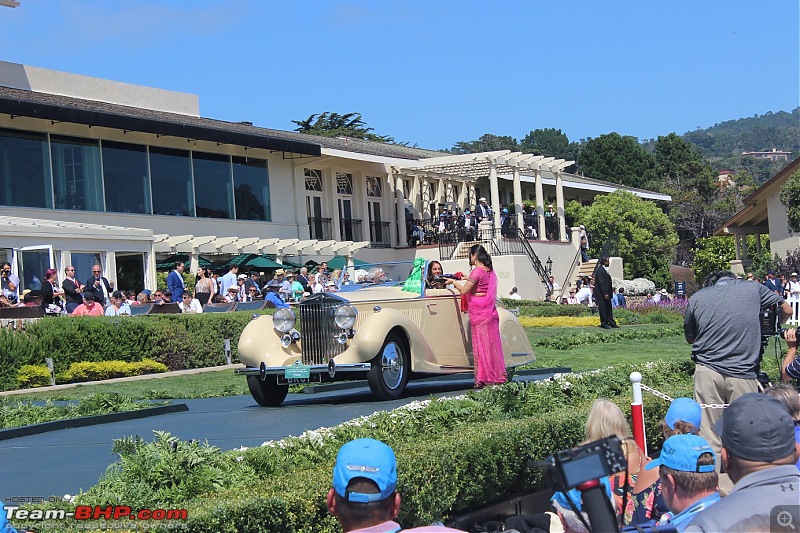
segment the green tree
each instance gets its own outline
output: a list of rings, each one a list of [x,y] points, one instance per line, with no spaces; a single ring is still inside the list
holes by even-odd
[[[590,244],[595,255],[600,255],[603,247],[608,244],[623,259],[625,279],[631,279],[636,277],[661,278],[668,277],[668,269],[678,238],[673,225],[667,216],[656,204],[625,191],[618,190],[610,194],[596,197],[592,205],[579,210],[579,223],[584,223],[592,237]]]
[[[358,139],[381,142],[393,143],[395,139],[389,136],[373,134],[374,129],[367,126],[362,117],[361,113],[353,112],[342,115],[334,112],[325,112],[320,114],[313,114],[304,120],[293,120],[292,122],[298,126],[294,131],[315,135],[330,137],[348,137]]]
[[[655,181],[657,175],[655,157],[643,148],[635,137],[621,135],[614,132],[589,140],[581,149],[578,158],[578,166],[581,172],[587,176],[596,179],[626,185],[632,187],[643,188]]]
[[[503,150],[517,151],[518,147],[517,140],[510,136],[499,136],[487,133],[481,136],[478,140],[470,141],[463,141],[455,143],[454,147],[449,152],[457,154],[463,154]]]
[[[780,200],[786,208],[788,220],[788,228],[791,233],[800,232],[800,170],[793,173],[782,187],[780,193]]]
[[[744,190],[737,184],[730,186],[717,182],[717,174],[708,162],[704,160],[698,150],[678,135],[672,133],[666,136],[661,136],[654,142],[654,148],[661,191],[671,195],[672,201],[665,208],[676,228],[680,242],[676,252],[677,263],[690,263],[698,239],[709,237],[726,220],[741,208]],[[743,176],[739,175],[738,179],[744,181]]]
[[[730,261],[735,259],[735,246],[734,239],[729,236],[713,236],[698,240],[693,251],[694,259],[692,265],[698,283],[702,283],[709,274],[721,270],[727,270],[731,268]],[[755,235],[747,235],[747,256],[753,259],[753,265],[749,270],[754,272],[762,280],[767,270],[775,267],[775,261],[771,258],[769,250],[769,238],[762,235],[761,246],[761,254],[757,253],[756,239]]]
[[[527,153],[531,153],[562,159],[575,161],[577,157],[578,143],[570,142],[567,136],[560,129],[550,128],[533,130],[520,141],[518,150]]]

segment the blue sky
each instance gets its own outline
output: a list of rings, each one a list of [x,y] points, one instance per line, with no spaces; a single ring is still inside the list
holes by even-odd
[[[225,120],[248,120],[259,126],[288,130],[295,128],[291,121],[322,111],[360,112],[375,131],[422,147],[438,149],[488,133],[522,138],[534,128],[560,127],[572,141],[614,131],[642,139],[707,127],[719,122],[797,107],[800,101],[800,10],[798,0],[662,0],[442,1],[428,0],[298,1],[248,0],[22,0],[16,9],[0,8],[0,59],[13,62],[144,85],[199,94],[202,116]]]

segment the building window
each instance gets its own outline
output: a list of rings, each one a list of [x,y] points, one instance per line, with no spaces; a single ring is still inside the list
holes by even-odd
[[[52,194],[49,156],[47,140],[44,134],[13,132],[6,130],[0,130],[0,205],[19,207],[52,208]]]
[[[233,195],[230,156],[193,152],[192,157],[196,210],[196,217],[202,217],[228,219],[233,218]]]
[[[308,191],[323,192],[322,174],[322,170],[313,169],[309,169],[304,169],[305,181],[305,190]]]
[[[147,150],[144,146],[105,141],[102,144],[102,155],[106,208],[107,212],[151,214],[150,182],[147,165]]]
[[[382,180],[380,177],[370,176],[366,176],[366,195],[369,197],[382,197]]]
[[[238,157],[233,157],[234,193],[236,209],[236,218],[242,220],[271,221],[270,195],[268,169],[268,165],[266,160]]]
[[[338,194],[345,195],[353,195],[353,178],[352,174],[346,173],[341,173],[337,172],[336,175],[337,190]]]
[[[154,214],[163,215],[194,216],[194,195],[191,176],[191,162],[188,151],[150,147],[150,167],[152,184],[153,210]]]
[[[99,145],[97,141],[55,136],[51,136],[51,151],[55,190],[56,208],[63,209],[99,211],[104,211],[104,204]]]
[[[71,263],[75,270],[75,277],[83,284],[88,284],[88,282],[92,276],[91,270],[94,265],[99,265],[103,266],[101,261],[102,255],[100,252],[71,252]]]

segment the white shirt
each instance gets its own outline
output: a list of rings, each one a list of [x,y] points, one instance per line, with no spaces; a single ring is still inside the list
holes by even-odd
[[[184,302],[180,302],[179,305],[183,313],[202,313],[203,311],[202,307],[198,299],[193,298],[190,303],[188,308]]]
[[[317,282],[313,285],[313,292],[314,294],[318,294],[324,292],[324,287],[321,283]]]
[[[131,315],[131,309],[127,303],[123,303],[118,309],[113,304],[108,306],[105,310],[105,316],[114,316]]]
[[[576,297],[578,304],[583,304],[590,305],[592,296],[592,290],[588,286],[584,286],[577,292]]]
[[[787,281],[786,289],[788,292],[787,302],[793,303],[800,302],[800,281]]]
[[[517,293],[512,293],[514,294],[510,294],[509,299],[520,300],[522,299],[520,295]]]

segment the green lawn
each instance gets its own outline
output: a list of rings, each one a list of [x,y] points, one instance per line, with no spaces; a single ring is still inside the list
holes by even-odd
[[[691,353],[691,347],[682,336],[669,337],[649,340],[630,340],[613,343],[583,346],[566,350],[559,350],[535,345],[536,339],[584,332],[595,333],[615,330],[603,330],[593,327],[561,328],[526,328],[537,357],[535,367],[569,367],[574,371],[590,370],[621,363],[643,363],[660,360],[689,360]],[[641,330],[655,330],[665,327],[664,325],[649,325],[625,326],[625,328],[635,328]]]

